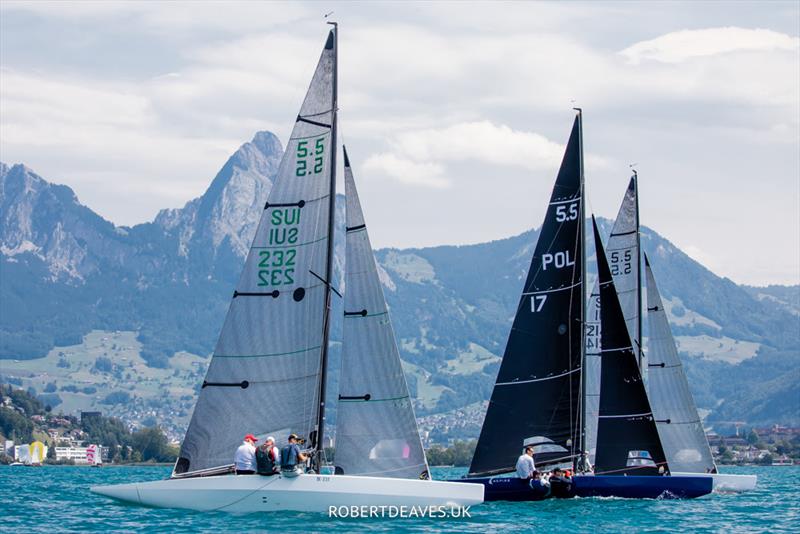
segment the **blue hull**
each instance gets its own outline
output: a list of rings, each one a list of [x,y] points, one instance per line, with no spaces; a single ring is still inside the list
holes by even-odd
[[[530,481],[517,478],[507,477],[483,477],[479,478],[466,478],[450,480],[454,482],[482,484],[484,487],[484,501],[538,501],[543,500],[551,496],[550,488],[536,485],[531,486]]]
[[[578,475],[573,477],[571,496],[578,497],[611,497],[647,499],[664,498],[696,498],[711,493],[713,489],[713,481],[711,477],[675,476],[616,476],[600,475],[594,476]]]
[[[696,498],[711,493],[713,488],[713,478],[705,476],[682,476],[678,477],[664,476],[615,476],[601,475],[595,476],[577,475],[572,478],[572,484],[554,484],[550,487],[532,486],[529,481],[511,477],[493,477],[456,479],[452,482],[484,484],[484,501],[539,501],[553,497],[561,498],[580,497],[610,497],[644,499],[677,499]]]

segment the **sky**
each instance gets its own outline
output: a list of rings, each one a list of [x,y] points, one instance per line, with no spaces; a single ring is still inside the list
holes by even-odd
[[[271,130],[286,142],[328,31],[323,15],[331,11],[340,25],[339,92],[341,137],[347,145],[374,246],[407,247],[474,243],[505,238],[541,224],[577,105],[583,108],[588,208],[599,216],[615,217],[634,163],[639,173],[641,220],[714,272],[746,285],[800,284],[800,2],[568,2],[556,3],[360,2],[227,3],[203,2],[20,2],[0,1],[0,160],[8,164],[23,163],[51,182],[70,185],[84,204],[116,224],[131,225],[151,220],[161,208],[179,207],[203,193],[228,156],[260,130]]]

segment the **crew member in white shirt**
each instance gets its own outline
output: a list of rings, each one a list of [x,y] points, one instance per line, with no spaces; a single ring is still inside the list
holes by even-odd
[[[531,479],[536,470],[533,458],[533,447],[528,445],[525,449],[523,454],[518,459],[516,465],[516,470],[517,474],[520,479]]]
[[[244,438],[243,444],[239,446],[235,454],[234,461],[236,474],[255,474],[256,470],[256,461],[255,457],[256,449],[255,444],[258,440],[251,434],[247,434]]]

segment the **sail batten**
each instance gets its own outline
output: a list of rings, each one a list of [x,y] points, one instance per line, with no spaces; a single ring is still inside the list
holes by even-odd
[[[656,419],[659,433],[668,460],[673,470],[684,472],[714,472],[716,468],[704,430],[682,365],[649,261],[645,254],[645,271],[647,287],[648,319],[649,328],[648,351],[650,373],[648,390]]]
[[[346,150],[345,151],[346,224],[345,247],[346,251],[342,359],[338,400],[335,462],[337,469],[347,475],[376,476],[395,478],[427,478],[428,469],[390,318]]]
[[[600,292],[601,346],[600,392],[598,413],[595,470],[596,474],[623,475],[627,474],[656,475],[670,470],[663,450],[652,409],[649,402],[629,331],[597,226],[593,220]]]
[[[582,356],[583,284],[583,187],[580,138],[581,118],[579,113],[575,119],[524,285],[504,354],[469,471],[469,476],[482,476],[512,471],[525,443],[540,443],[544,437],[545,444],[534,445],[534,458],[537,465],[572,461],[579,447],[580,393]]]
[[[326,289],[312,273],[326,273],[330,254],[330,200],[332,188],[335,143],[329,123],[335,122],[334,100],[335,48],[331,31],[300,110],[300,116],[316,115],[322,125],[302,121],[296,122],[280,164],[237,285],[204,381],[207,386],[201,389],[174,471],[178,475],[229,465],[244,434],[251,433],[262,439],[272,434],[282,443],[291,432],[313,440],[319,429],[321,379],[325,347]],[[241,385],[241,387],[215,387],[221,385]]]

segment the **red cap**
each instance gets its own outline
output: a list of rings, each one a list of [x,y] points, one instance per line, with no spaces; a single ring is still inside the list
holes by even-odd
[[[251,434],[247,434],[244,438],[245,442],[246,440],[250,440],[254,442],[258,442],[258,440],[255,436]]]

